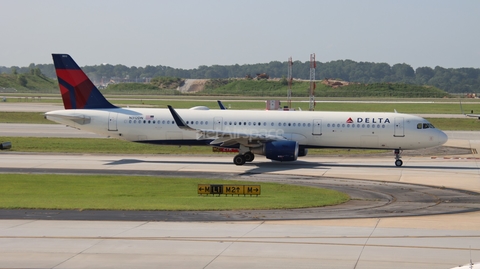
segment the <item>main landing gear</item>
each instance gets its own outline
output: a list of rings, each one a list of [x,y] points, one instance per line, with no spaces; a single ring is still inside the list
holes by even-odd
[[[254,155],[254,154],[250,151],[243,154],[239,154],[234,157],[233,161],[235,165],[243,165],[247,162],[251,162],[253,161],[255,156]]]
[[[395,158],[395,164],[397,167],[401,167],[403,165],[403,161],[401,159],[401,151],[400,149],[396,149],[394,150]]]

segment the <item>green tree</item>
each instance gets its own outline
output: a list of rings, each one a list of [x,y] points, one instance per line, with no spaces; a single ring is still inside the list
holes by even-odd
[[[415,76],[415,72],[413,68],[409,65],[404,63],[402,64],[396,64],[392,66],[392,71],[397,78],[399,80],[412,78]]]
[[[39,69],[38,67],[34,69],[34,75],[39,77],[43,77],[43,75],[40,69],[40,67]]]
[[[18,74],[17,81],[21,86],[26,87],[28,82],[24,74],[20,74],[19,76]]]

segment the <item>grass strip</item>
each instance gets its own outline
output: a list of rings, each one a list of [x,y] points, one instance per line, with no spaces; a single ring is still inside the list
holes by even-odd
[[[348,195],[333,190],[273,183],[260,183],[192,178],[177,178],[142,176],[82,175],[24,174],[0,174],[0,208],[9,209],[43,209],[98,210],[235,210],[258,209],[282,209],[316,207],[343,203],[349,200]],[[197,194],[197,184],[261,184],[262,194],[258,196],[201,196]]]
[[[55,124],[55,123],[51,121],[44,118],[44,113],[34,112],[1,112],[0,110],[0,123],[12,123],[33,124]]]

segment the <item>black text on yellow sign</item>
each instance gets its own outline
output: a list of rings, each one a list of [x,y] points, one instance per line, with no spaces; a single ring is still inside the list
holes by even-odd
[[[228,195],[255,195],[257,196],[261,194],[261,185],[241,185],[229,184],[223,185],[217,184],[219,185],[213,184],[198,184],[197,192],[202,195],[204,194],[208,195],[211,194],[215,195],[215,194],[219,195],[223,194]]]

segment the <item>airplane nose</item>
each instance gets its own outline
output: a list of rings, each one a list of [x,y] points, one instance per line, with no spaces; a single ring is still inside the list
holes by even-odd
[[[440,131],[439,136],[438,134],[437,138],[439,145],[441,145],[447,142],[448,140],[448,136],[442,131]]]

